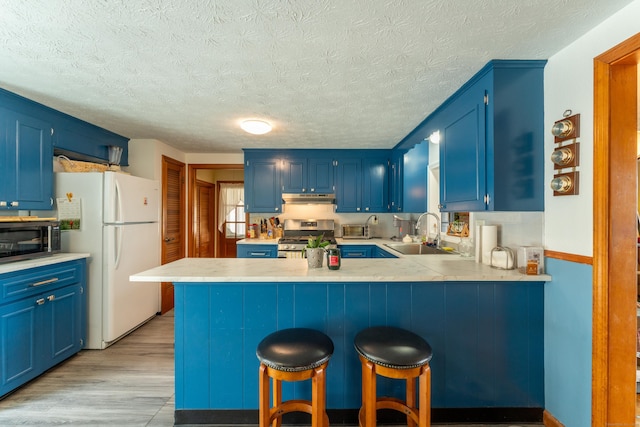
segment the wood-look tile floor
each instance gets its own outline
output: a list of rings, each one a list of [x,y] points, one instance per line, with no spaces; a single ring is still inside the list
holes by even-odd
[[[174,425],[174,381],[173,314],[158,316],[126,337],[105,350],[83,350],[77,355],[24,386],[0,401],[0,426],[55,426],[62,425],[85,426],[133,426],[166,427]],[[532,425],[518,426],[501,424],[500,427],[533,427]],[[476,424],[463,427],[482,427]]]

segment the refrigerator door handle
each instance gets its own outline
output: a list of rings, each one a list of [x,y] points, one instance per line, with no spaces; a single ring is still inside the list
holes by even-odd
[[[115,199],[116,205],[114,215],[115,213],[115,219],[114,217],[115,222],[123,222],[122,208],[122,198],[121,200],[122,195],[121,194],[119,181],[116,179],[114,180],[115,188]]]
[[[122,248],[123,240],[122,235],[124,227],[120,226],[114,226],[114,242],[115,254],[114,269],[118,269],[120,263],[122,252]]]

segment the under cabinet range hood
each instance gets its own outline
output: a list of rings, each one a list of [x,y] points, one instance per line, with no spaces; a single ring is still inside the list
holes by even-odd
[[[282,199],[283,203],[288,204],[335,204],[335,194],[309,193],[282,193]]]

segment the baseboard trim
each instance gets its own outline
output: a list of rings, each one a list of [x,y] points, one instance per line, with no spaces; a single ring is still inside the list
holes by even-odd
[[[545,427],[566,427],[545,409],[543,412],[543,423]]]
[[[543,421],[543,408],[431,408],[431,420],[435,423],[538,423]],[[176,410],[174,414],[175,420],[174,426],[203,424],[225,426],[244,424],[258,424],[258,410],[205,410]],[[327,412],[332,425],[358,425],[358,409],[329,409]],[[397,411],[387,410],[378,410],[378,424],[401,424],[406,422],[406,417]],[[310,420],[310,415],[303,413],[292,413],[284,415],[283,424],[308,424]],[[563,427],[561,423],[548,425],[547,427]]]

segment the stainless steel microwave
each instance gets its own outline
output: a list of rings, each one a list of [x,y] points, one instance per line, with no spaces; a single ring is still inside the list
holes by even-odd
[[[34,258],[50,255],[61,251],[60,227],[58,221],[32,221],[28,220],[3,222],[0,216],[0,263],[5,263]]]
[[[371,231],[372,231],[369,225],[361,224],[347,224],[341,226],[342,230],[342,238],[347,239],[369,239],[373,237]]]

